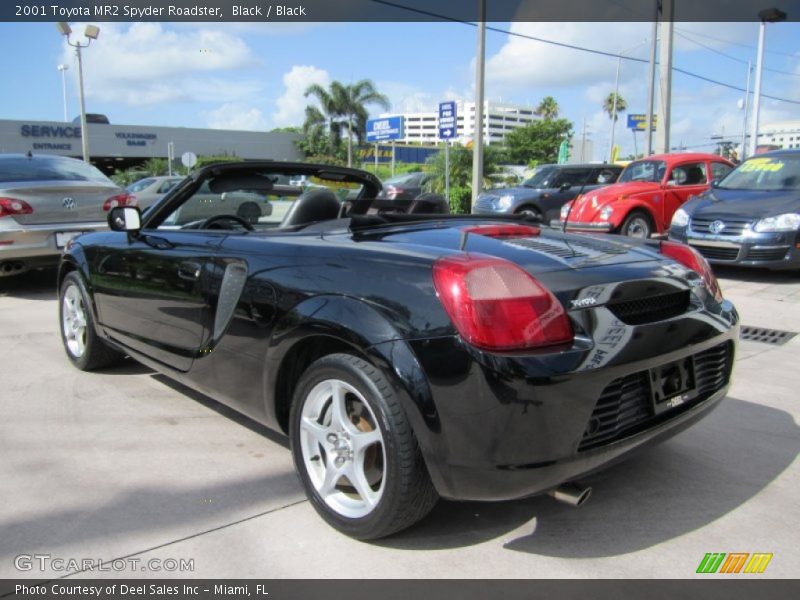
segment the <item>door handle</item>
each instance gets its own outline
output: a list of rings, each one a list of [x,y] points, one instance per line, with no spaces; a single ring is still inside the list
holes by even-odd
[[[191,281],[195,281],[199,280],[201,273],[201,266],[199,263],[191,262],[181,262],[178,268],[178,276],[183,279]]]

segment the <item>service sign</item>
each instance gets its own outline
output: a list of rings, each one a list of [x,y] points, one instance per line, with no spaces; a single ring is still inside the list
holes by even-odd
[[[391,117],[367,120],[367,142],[375,142],[400,139],[404,137],[403,127],[404,121],[402,116]]]

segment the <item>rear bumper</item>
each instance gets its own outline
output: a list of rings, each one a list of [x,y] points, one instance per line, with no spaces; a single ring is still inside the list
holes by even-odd
[[[69,236],[86,232],[101,231],[109,229],[106,222],[59,223],[40,225],[30,225],[22,226],[4,219],[0,224],[0,276],[16,275],[32,268],[57,264],[63,250],[63,245],[58,245],[58,241],[65,242]]]
[[[672,228],[669,232],[669,239],[687,244],[697,249],[711,264],[766,268],[775,270],[788,269],[800,269],[800,232],[759,233],[748,231],[746,235],[732,236],[702,234],[686,228],[680,229]]]
[[[489,501],[514,499],[546,492],[558,485],[611,465],[635,451],[668,439],[708,414],[727,394],[738,336],[738,314],[728,301],[717,315],[706,312],[632,328],[624,343],[602,353],[601,361],[616,352],[616,356],[598,368],[598,345],[527,356],[502,356],[484,353],[461,344],[457,338],[415,345],[414,350],[426,374],[438,420],[438,431],[417,431],[430,474],[440,495],[449,499]],[[656,399],[655,388],[637,388],[634,400],[627,382],[641,380],[646,387],[654,370],[690,359],[694,365],[713,365],[722,350],[727,353],[720,372],[703,373],[696,366],[694,391]],[[607,400],[617,385],[621,389],[617,406]],[[631,410],[637,415],[635,420],[628,419]],[[604,412],[612,405],[612,417]]]
[[[613,224],[605,222],[604,223],[568,221],[566,229],[567,231],[576,232],[610,232],[615,228]],[[564,224],[563,220],[557,219],[553,219],[550,223],[551,226],[559,229],[563,228]]]

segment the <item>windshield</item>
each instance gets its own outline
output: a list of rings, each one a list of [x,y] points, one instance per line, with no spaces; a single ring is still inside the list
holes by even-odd
[[[523,182],[522,185],[526,187],[537,188],[548,188],[551,184],[552,177],[556,172],[556,167],[544,167],[536,170],[533,176]]]
[[[660,182],[663,178],[666,169],[666,165],[664,161],[653,160],[635,161],[628,165],[622,173],[616,183],[624,183],[634,181]]]
[[[19,157],[7,158],[0,161],[0,182],[37,181],[93,181],[113,185],[109,179],[94,167],[79,160],[61,157],[49,157],[39,156],[35,158]]]
[[[155,182],[155,179],[147,178],[148,179],[143,179],[136,182],[128,186],[126,190],[130,192],[138,192],[148,187]]]
[[[768,191],[789,190],[800,190],[800,155],[784,155],[771,157],[755,157],[746,161],[724,178],[717,187],[723,189]]]

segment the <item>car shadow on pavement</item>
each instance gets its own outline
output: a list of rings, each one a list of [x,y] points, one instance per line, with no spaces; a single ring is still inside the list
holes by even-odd
[[[154,374],[152,378],[173,389],[177,392],[195,401],[263,437],[289,450],[289,441],[287,437],[264,426],[239,412],[220,403],[211,398],[184,385],[166,376],[159,374]]]
[[[54,300],[57,296],[57,268],[48,268],[46,269],[29,271],[20,275],[0,278],[0,297],[10,297],[34,300]]]
[[[505,549],[552,557],[573,558],[610,557],[641,550],[701,528],[737,509],[768,486],[793,462],[800,452],[800,430],[791,415],[784,411],[728,397],[708,418],[662,445],[646,450],[626,461],[581,480],[593,488],[593,496],[578,509],[561,504],[546,496],[502,503],[440,502],[430,516],[413,528],[377,543],[397,549],[441,549],[467,546],[502,537]]]

